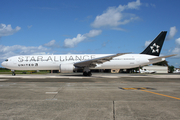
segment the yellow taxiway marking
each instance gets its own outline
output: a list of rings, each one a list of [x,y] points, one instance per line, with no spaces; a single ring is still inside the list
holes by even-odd
[[[144,90],[140,90],[142,91],[154,94],[167,97],[175,99],[180,100],[180,98],[175,97],[171,96],[158,93],[150,91]]]
[[[162,96],[171,98],[175,99],[180,100],[180,98],[167,95],[154,92],[150,91],[147,90],[153,90],[153,88],[140,87],[138,88],[120,88],[119,86],[120,89],[125,90],[139,90],[150,93]]]

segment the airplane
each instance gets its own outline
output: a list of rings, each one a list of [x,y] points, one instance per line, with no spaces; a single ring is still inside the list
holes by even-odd
[[[163,61],[168,57],[174,56],[176,55],[159,56],[167,33],[167,31],[162,31],[147,47],[144,51],[139,54],[122,53],[112,54],[77,54],[57,55],[24,55],[14,56],[9,58],[4,61],[1,65],[6,68],[11,69],[13,77],[15,74],[14,70],[60,70],[61,73],[70,73],[74,71],[74,70],[83,69],[83,75],[86,76],[90,76],[92,75],[91,70],[94,69],[128,69],[138,67],[155,63]]]

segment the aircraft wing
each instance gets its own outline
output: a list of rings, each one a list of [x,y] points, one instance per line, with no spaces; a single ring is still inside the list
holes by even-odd
[[[173,57],[171,56],[176,56],[176,54],[171,54],[173,55],[162,56],[150,59],[148,60],[156,60],[164,58]]]
[[[74,64],[75,67],[94,67],[98,64],[103,64],[103,63],[111,60],[115,57],[120,56],[128,53],[119,53],[117,54],[111,55],[97,58],[88,60],[75,63]]]

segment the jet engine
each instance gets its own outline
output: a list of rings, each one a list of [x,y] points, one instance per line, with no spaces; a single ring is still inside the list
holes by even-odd
[[[60,72],[63,73],[73,73],[73,71],[75,68],[73,64],[60,64],[59,69],[60,67]]]

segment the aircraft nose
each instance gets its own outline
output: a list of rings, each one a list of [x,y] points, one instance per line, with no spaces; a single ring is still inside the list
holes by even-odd
[[[6,67],[7,65],[7,63],[3,62],[2,61],[1,66]]]

